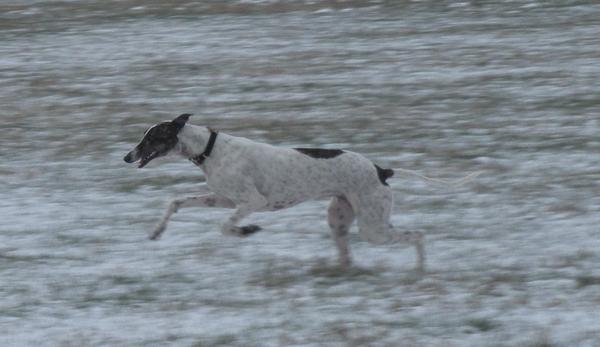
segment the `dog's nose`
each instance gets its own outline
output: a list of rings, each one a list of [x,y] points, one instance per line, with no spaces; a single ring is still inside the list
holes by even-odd
[[[131,153],[128,153],[123,159],[126,163],[130,163],[132,162],[131,157]]]

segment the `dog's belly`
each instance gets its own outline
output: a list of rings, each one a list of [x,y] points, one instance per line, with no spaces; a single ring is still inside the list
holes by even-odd
[[[323,190],[318,193],[312,194],[306,194],[306,192],[287,193],[279,194],[275,194],[271,196],[267,196],[268,204],[262,211],[272,211],[284,209],[289,208],[304,202],[314,200],[319,200],[336,196],[343,195],[336,191],[330,190],[332,191]]]

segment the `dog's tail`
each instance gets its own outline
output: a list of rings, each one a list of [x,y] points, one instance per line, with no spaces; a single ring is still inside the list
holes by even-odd
[[[397,172],[412,175],[418,177],[428,182],[434,183],[446,186],[453,187],[457,187],[461,186],[475,178],[483,173],[482,171],[477,171],[470,174],[460,179],[456,180],[449,180],[439,179],[428,177],[417,172],[417,171],[399,168],[392,168],[393,172]]]

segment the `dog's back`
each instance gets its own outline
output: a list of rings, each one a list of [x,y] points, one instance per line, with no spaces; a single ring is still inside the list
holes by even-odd
[[[361,154],[350,151],[335,149],[303,148],[284,148],[239,138],[244,143],[245,151],[244,158],[237,158],[236,166],[243,172],[247,172],[252,178],[259,191],[266,196],[285,201],[290,199],[307,200],[338,196],[364,189],[370,189],[379,185],[386,185],[385,180],[393,175],[393,170],[383,169],[377,166]]]

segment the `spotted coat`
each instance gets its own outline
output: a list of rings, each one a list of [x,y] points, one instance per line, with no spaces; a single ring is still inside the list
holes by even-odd
[[[213,149],[203,162],[198,165],[205,174],[207,185],[213,193],[174,200],[170,203],[165,215],[151,235],[151,239],[157,239],[164,231],[171,216],[181,208],[193,206],[231,208],[236,210],[223,224],[221,230],[225,235],[246,236],[261,229],[255,225],[238,226],[242,219],[254,212],[282,210],[306,201],[330,198],[331,202],[328,211],[328,221],[338,252],[340,265],[349,266],[351,261],[348,243],[348,231],[356,218],[360,236],[366,241],[377,244],[386,244],[400,242],[414,245],[417,250],[417,268],[422,269],[424,264],[423,235],[419,232],[396,233],[390,221],[393,204],[392,190],[385,181],[393,174],[392,170],[381,168],[362,155],[351,151],[334,149],[284,148],[222,133],[218,135]],[[160,123],[149,129],[142,140],[124,159],[128,162],[140,161],[141,168],[157,157],[172,154],[179,155],[189,159],[197,156],[205,150],[211,132],[208,128],[187,124],[189,115],[185,114],[172,121]]]

